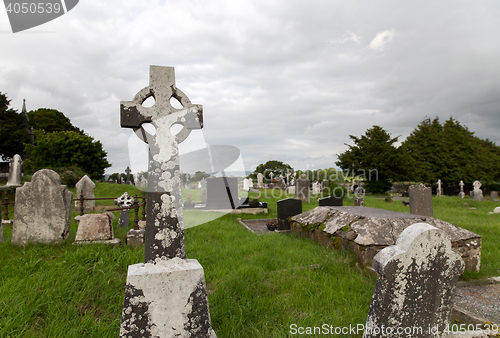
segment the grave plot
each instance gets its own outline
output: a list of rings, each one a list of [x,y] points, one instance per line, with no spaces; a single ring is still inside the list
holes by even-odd
[[[472,232],[435,218],[366,207],[318,207],[291,218],[291,230],[311,238],[325,245],[335,249],[341,248],[351,250],[355,253],[359,263],[363,266],[370,266],[375,255],[384,248],[395,244],[397,237],[410,225],[417,223],[424,222],[444,231],[450,237],[453,250],[461,256],[465,263],[466,270],[479,272],[481,255],[481,236]]]

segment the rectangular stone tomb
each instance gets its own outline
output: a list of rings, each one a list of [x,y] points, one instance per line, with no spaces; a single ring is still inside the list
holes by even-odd
[[[354,252],[359,263],[363,266],[370,266],[375,255],[384,248],[395,244],[397,238],[408,226],[417,223],[424,222],[444,231],[451,239],[453,251],[459,254],[464,261],[466,270],[473,271],[480,271],[481,247],[481,236],[462,228],[435,218],[366,207],[357,207],[345,206],[341,207],[318,207],[291,218],[291,230],[313,239],[333,249],[348,249]],[[313,230],[309,230],[312,226]]]

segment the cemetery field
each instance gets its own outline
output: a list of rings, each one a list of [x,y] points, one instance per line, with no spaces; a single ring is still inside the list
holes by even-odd
[[[260,201],[269,203],[269,214],[247,215],[227,215],[197,226],[189,227],[185,230],[187,258],[197,258],[204,268],[212,323],[218,337],[288,337],[294,327],[320,326],[347,327],[365,323],[375,284],[375,277],[356,267],[354,257],[348,252],[337,252],[294,234],[272,233],[257,235],[240,226],[236,219],[276,218],[276,201],[290,196],[264,189],[261,193],[250,193],[251,197],[258,195]],[[72,220],[70,239],[62,245],[32,245],[17,247],[11,244],[11,225],[4,225],[4,243],[0,243],[0,337],[118,337],[119,327],[128,265],[143,262],[144,248],[125,246],[126,229],[115,229],[115,236],[122,240],[119,246],[93,245],[72,246],[78,224]],[[487,201],[479,202],[451,197],[434,197],[434,216],[483,235],[482,265],[480,274],[465,274],[466,279],[500,275],[500,214],[488,215],[498,203]],[[95,191],[96,197],[117,197],[127,190],[132,196],[143,193],[133,186],[98,183]],[[366,196],[364,206],[409,212],[399,201],[388,203],[383,199]],[[112,200],[97,202],[97,209],[115,208]],[[202,222],[206,216],[196,210],[192,225]],[[303,204],[303,211],[317,207],[317,199],[313,198],[310,203]],[[198,191],[183,191],[183,199],[191,195],[196,200]],[[353,205],[353,199],[345,199],[343,205]],[[134,225],[132,211],[129,226]],[[73,217],[79,213],[73,209]]]

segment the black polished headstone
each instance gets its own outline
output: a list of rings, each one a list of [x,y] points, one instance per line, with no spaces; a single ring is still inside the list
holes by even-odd
[[[279,201],[277,203],[278,230],[290,230],[289,218],[302,213],[302,201],[298,199],[287,198]]]
[[[331,196],[326,196],[328,197],[318,199],[319,206],[343,206],[343,202],[342,198],[333,197]]]
[[[207,196],[206,209],[233,209],[239,207],[238,191],[237,178],[233,177],[218,177],[214,178],[207,178]]]

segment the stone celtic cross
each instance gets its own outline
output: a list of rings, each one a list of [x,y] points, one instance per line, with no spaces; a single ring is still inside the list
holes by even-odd
[[[145,235],[145,263],[154,263],[157,259],[178,257],[184,259],[185,253],[181,192],[181,174],[179,164],[178,144],[185,140],[193,129],[199,129],[203,128],[202,111],[202,106],[192,104],[186,95],[175,86],[174,67],[150,66],[150,84],[138,92],[132,101],[124,101],[120,102],[121,116],[121,127],[126,128],[133,128],[138,137],[149,145],[147,216]],[[140,126],[145,123],[151,123],[156,129],[155,135],[150,134]],[[170,129],[175,123],[184,126],[178,134],[173,135]],[[153,97],[155,101],[154,105],[146,108],[142,105],[149,97]],[[177,100],[183,105],[181,109],[174,108],[170,102],[171,97]]]

